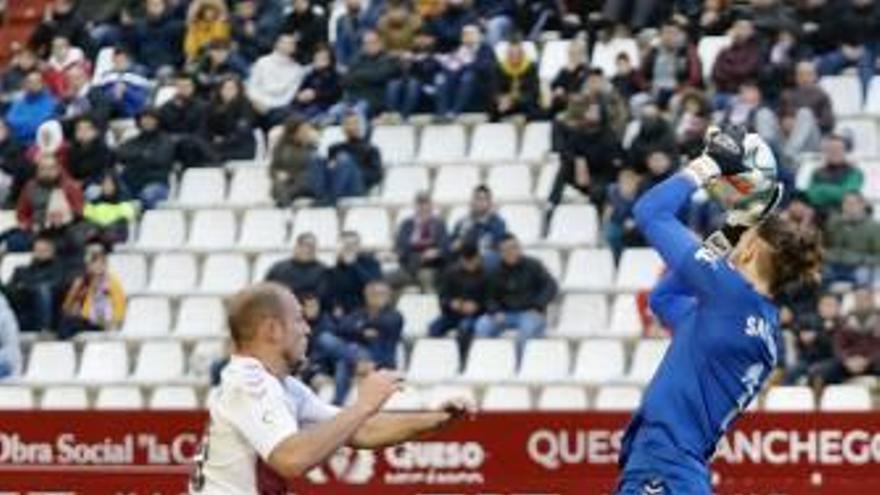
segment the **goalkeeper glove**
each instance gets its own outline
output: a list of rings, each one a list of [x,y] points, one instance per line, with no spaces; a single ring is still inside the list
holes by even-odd
[[[743,233],[775,211],[781,202],[784,195],[784,186],[780,183],[775,186],[769,199],[766,203],[758,203],[747,209],[732,210],[727,213],[724,226],[711,234],[704,241],[702,245],[721,258],[728,255],[737,244]]]
[[[705,138],[705,147],[703,153],[689,164],[685,170],[692,176],[699,186],[703,186],[711,180],[719,176],[735,175],[747,171],[744,163],[744,148],[745,130],[739,126],[729,126],[723,129],[713,126],[707,130]]]

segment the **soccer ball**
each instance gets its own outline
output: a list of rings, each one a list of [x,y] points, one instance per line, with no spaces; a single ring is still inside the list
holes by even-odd
[[[758,215],[774,202],[778,200],[779,188],[776,159],[768,145],[757,134],[751,133],[746,135],[743,141],[744,153],[744,164],[748,170],[740,174],[714,179],[707,186],[707,191],[710,197],[716,201],[726,210],[734,210],[746,212],[753,212]]]

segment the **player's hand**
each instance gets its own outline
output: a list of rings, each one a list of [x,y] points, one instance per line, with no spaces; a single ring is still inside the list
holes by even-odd
[[[366,410],[371,414],[378,412],[391,396],[403,388],[403,379],[402,375],[396,372],[388,370],[378,370],[367,375],[359,384],[356,406],[360,407]]]
[[[468,397],[461,396],[451,398],[446,400],[439,405],[439,410],[446,413],[448,417],[436,427],[441,428],[451,423],[465,418],[472,419],[476,413],[476,404]]]
[[[711,159],[717,165],[721,175],[735,175],[747,171],[744,163],[744,146],[745,130],[739,126],[730,126],[723,129],[713,126],[706,131],[704,155]]]

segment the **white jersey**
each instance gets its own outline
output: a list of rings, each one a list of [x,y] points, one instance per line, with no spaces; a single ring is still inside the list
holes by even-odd
[[[204,495],[242,495],[287,493],[279,487],[284,483],[271,469],[267,469],[265,462],[275,447],[302,428],[331,419],[338,413],[338,409],[321,401],[309,388],[293,377],[286,377],[283,381],[270,374],[258,360],[249,357],[233,356],[223,372],[221,382],[210,406],[210,421],[200,455],[197,459],[191,487],[191,494]]]

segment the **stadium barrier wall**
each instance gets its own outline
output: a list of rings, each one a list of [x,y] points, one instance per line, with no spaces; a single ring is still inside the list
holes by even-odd
[[[346,448],[291,487],[291,493],[310,495],[380,494],[384,495],[451,494],[583,495],[612,493],[617,472],[616,457],[628,415],[595,413],[485,413],[425,439],[377,451],[354,451]],[[207,418],[203,412],[50,412],[30,411],[26,412],[0,412],[0,493],[23,492],[34,490],[84,494],[185,494],[192,460]],[[825,414],[779,414],[757,413],[746,415],[720,443],[713,466],[713,481],[718,495],[878,494],[880,485],[880,413]]]

